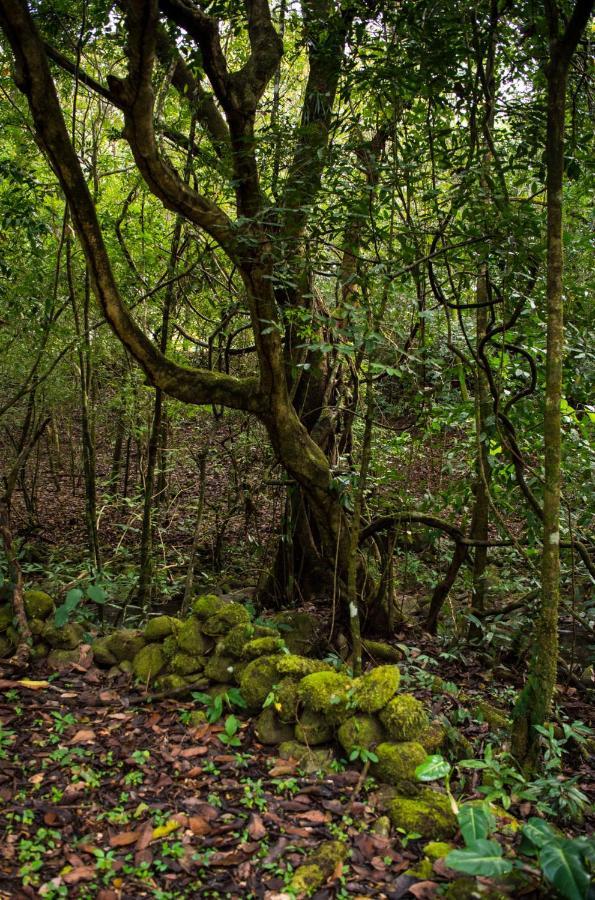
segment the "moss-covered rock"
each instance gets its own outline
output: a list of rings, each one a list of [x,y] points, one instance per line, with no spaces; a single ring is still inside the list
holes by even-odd
[[[298,867],[293,874],[290,884],[291,891],[299,897],[308,897],[315,893],[324,883],[326,879],[322,869],[317,864],[305,864]]]
[[[53,649],[49,654],[47,658],[47,663],[48,667],[54,670],[61,670],[80,663],[81,655],[79,649]]]
[[[161,692],[182,691],[188,688],[185,678],[180,674],[169,674],[161,675],[155,679],[154,686],[155,690]],[[182,693],[178,696],[184,696]]]
[[[446,795],[425,786],[417,798],[397,797],[390,801],[388,811],[392,822],[396,828],[404,829],[407,833],[412,832],[418,833],[423,837],[438,840],[446,840],[455,834],[457,826],[457,820],[451,808],[449,799]]]
[[[280,660],[278,664],[280,674],[294,677],[300,679],[308,675],[324,671],[334,671],[333,667],[323,661],[293,654],[286,654]]]
[[[0,608],[0,632],[5,632],[12,624],[14,615],[11,604],[3,604]]]
[[[511,727],[511,722],[504,712],[484,701],[479,701],[472,711],[472,715],[484,722],[488,723],[492,731],[510,731]]]
[[[417,738],[429,755],[435,754],[444,747],[446,740],[446,731],[443,725],[439,721],[430,722],[424,730],[420,732]]]
[[[192,604],[192,614],[200,620],[205,620],[214,615],[225,605],[225,601],[218,596],[213,594],[207,594],[195,598]]]
[[[375,752],[378,757],[378,762],[373,764],[372,773],[377,780],[393,785],[397,785],[403,781],[410,782],[415,781],[415,770],[425,759],[427,754],[422,745],[416,742],[410,742],[396,743],[384,742],[377,745]]]
[[[229,630],[235,626],[249,622],[249,615],[246,609],[238,603],[231,602],[223,605],[218,611],[203,622],[202,629],[204,634],[214,637],[225,635]]]
[[[371,829],[373,833],[386,838],[390,837],[391,827],[390,817],[384,815],[377,818],[374,822]]]
[[[365,650],[375,662],[379,660],[383,662],[392,663],[399,663],[403,658],[403,653],[396,647],[384,642],[375,641],[367,639],[363,641],[363,646]]]
[[[95,664],[99,666],[108,668],[117,664],[117,660],[115,656],[112,652],[109,646],[109,635],[95,639],[91,645]]]
[[[199,727],[208,723],[206,712],[203,710],[192,710],[189,714],[186,723],[187,726],[191,728],[195,728]]]
[[[423,851],[426,857],[433,862],[446,856],[451,850],[455,848],[454,844],[448,842],[438,841],[430,841],[424,846]]]
[[[44,639],[52,648],[72,650],[79,646],[84,641],[84,628],[78,623],[69,623],[59,628],[53,625],[48,624],[44,630]]]
[[[5,635],[0,635],[0,658],[6,658],[10,655],[12,647],[11,642],[7,639]]]
[[[120,662],[118,667],[121,672],[128,675],[133,675],[133,666],[131,660],[123,660]]]
[[[166,665],[166,661],[161,646],[156,643],[145,645],[136,655],[133,660],[133,670],[135,677],[145,684],[149,683],[153,680],[160,674]]]
[[[51,616],[55,610],[54,600],[46,592],[39,590],[29,590],[24,593],[24,604],[27,617],[45,620]]]
[[[176,630],[176,638],[178,646],[181,650],[193,656],[202,656],[206,654],[212,646],[212,641],[203,635],[199,622],[195,618],[190,618],[180,624]]]
[[[404,874],[411,876],[419,880],[424,881],[431,880],[433,876],[433,865],[431,861],[425,858],[418,861],[416,865],[406,870]]]
[[[321,644],[321,632],[319,619],[307,613],[289,610],[277,613],[269,619],[277,627],[291,653],[306,656],[313,654]]]
[[[326,877],[330,877],[336,870],[339,864],[345,861],[349,854],[349,849],[346,844],[341,841],[334,840],[332,841],[326,841],[319,845],[313,853],[308,855],[308,860],[320,866]]]
[[[275,684],[279,681],[278,662],[279,656],[268,656],[255,659],[247,664],[240,678],[240,689],[249,710],[254,711],[260,709]]]
[[[400,672],[397,666],[391,665],[379,666],[355,680],[353,688],[353,699],[358,709],[367,713],[374,713],[385,707],[398,690],[400,679]]]
[[[35,637],[39,637],[43,635],[46,627],[46,623],[41,619],[32,618],[28,620],[29,627],[32,635]]]
[[[237,662],[234,658],[215,654],[208,659],[204,669],[204,675],[211,680],[221,683],[229,683],[233,678]]]
[[[275,692],[275,709],[281,721],[286,724],[296,722],[297,718],[299,701],[299,694],[298,683],[289,677],[285,677],[276,685]]]
[[[243,672],[249,663],[250,662],[236,659],[234,661],[234,669],[233,676],[234,680],[238,686],[241,684],[241,679]]]
[[[44,642],[40,642],[33,645],[31,652],[33,659],[42,659],[48,656],[50,649],[49,645]],[[2,654],[0,651],[0,657]]]
[[[285,742],[279,745],[278,752],[281,759],[295,759],[303,770],[308,774],[319,771],[330,771],[330,765],[334,759],[334,750],[330,747],[320,747],[310,748],[299,742],[295,740]]]
[[[180,620],[174,617],[165,615],[161,615],[153,618],[148,621],[145,627],[143,634],[146,642],[158,642],[170,635],[175,634],[177,629],[181,624]]]
[[[310,746],[316,746],[332,740],[334,734],[334,730],[327,716],[321,713],[314,712],[313,710],[306,708],[299,717],[295,729],[295,737],[299,741]]]
[[[248,660],[267,655],[272,655],[280,653],[286,647],[282,638],[270,636],[271,637],[261,637],[252,639],[245,644],[243,650],[243,656]]]
[[[217,648],[223,655],[230,655],[238,658],[242,658],[244,654],[244,648],[246,644],[256,638],[273,637],[279,637],[278,632],[271,628],[250,623],[245,623],[236,626],[229,631],[218,643]]]
[[[176,636],[172,634],[166,637],[163,641],[161,645],[164,656],[167,660],[171,660],[178,651],[178,645]]]
[[[384,729],[376,717],[369,715],[360,715],[352,716],[344,721],[338,729],[337,739],[348,755],[355,747],[361,747],[367,749],[372,749],[378,744],[385,740]]]
[[[106,645],[118,663],[127,660],[132,661],[136,655],[146,643],[142,634],[136,630],[128,629],[120,629],[108,635],[106,639]]]
[[[332,722],[338,722],[347,717],[350,698],[348,693],[352,685],[351,679],[346,675],[333,671],[322,671],[305,676],[299,683],[299,697],[306,707],[315,712],[324,713]]]
[[[392,699],[380,713],[379,717],[390,738],[396,741],[404,741],[419,740],[419,736],[426,730],[429,724],[428,716],[422,703],[410,694],[402,694]]]
[[[269,706],[260,713],[254,722],[254,728],[256,736],[259,742],[266,745],[276,745],[292,739],[294,735],[292,726],[282,723],[273,708]]]
[[[201,656],[196,656],[180,651],[175,653],[168,663],[168,667],[171,673],[182,676],[196,673],[203,670],[205,666],[206,658]]]

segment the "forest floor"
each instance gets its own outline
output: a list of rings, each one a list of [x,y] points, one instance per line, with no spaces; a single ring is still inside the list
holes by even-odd
[[[115,900],[149,896],[162,900],[188,897],[286,900],[295,895],[285,892],[293,871],[322,841],[344,840],[351,854],[314,897],[319,900],[345,897],[431,900],[451,885],[450,897],[463,897],[461,876],[437,861],[428,880],[407,873],[421,859],[424,842],[404,835],[375,833],[374,824],[383,811],[378,786],[356,769],[340,764],[335,772],[305,774],[294,761],[277,759],[275,748],[258,744],[249,721],[241,722],[238,747],[229,748],[221,742],[222,724],[191,726],[183,724],[193,703],[170,699],[152,703],[124,676],[112,679],[90,665],[91,657],[75,670],[51,676],[36,691],[9,680],[0,680],[0,845],[0,898],[65,897]],[[480,667],[445,661],[439,669],[447,689],[420,688],[414,691],[437,714],[448,713],[481,756],[482,746],[495,740],[488,724],[461,713],[490,692]],[[567,719],[588,721],[589,709],[571,687],[561,698]],[[566,775],[580,775],[579,787],[595,802],[595,778],[585,762],[575,762]],[[506,889],[505,896],[545,897],[536,884],[520,893]],[[513,814],[523,819],[535,814],[530,802],[511,807]],[[465,798],[479,796],[477,776],[465,785]],[[589,819],[573,832],[591,831],[595,821]],[[42,665],[31,677],[46,678]]]

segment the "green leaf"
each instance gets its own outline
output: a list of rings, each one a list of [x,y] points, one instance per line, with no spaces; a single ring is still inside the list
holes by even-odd
[[[70,611],[66,606],[66,604],[63,604],[55,610],[54,617],[54,622],[55,626],[59,628],[65,625],[69,619]]]
[[[99,604],[103,604],[107,601],[107,596],[103,588],[98,585],[90,585],[87,589],[87,595],[90,600],[95,603]]]
[[[78,605],[81,601],[84,595],[80,589],[72,589],[67,592],[65,600],[63,606],[69,611],[73,611]]]
[[[569,900],[584,900],[590,885],[590,877],[584,865],[579,848],[571,840],[549,841],[540,849],[539,860],[544,878],[551,883],[561,895]]]
[[[452,851],[445,857],[445,864],[451,868],[472,875],[481,875],[487,877],[506,874],[512,870],[513,866],[512,861],[502,858],[502,848],[497,842],[482,839],[474,842],[465,849]]]
[[[440,755],[431,755],[426,757],[423,763],[416,767],[415,772],[416,778],[421,781],[431,781],[445,778],[451,773],[451,765]]]
[[[549,824],[542,819],[535,817],[531,817],[525,824],[522,830],[523,836],[527,838],[534,846],[540,849],[546,844],[550,842],[559,840],[559,837]]]
[[[469,804],[464,804],[459,808],[458,819],[460,828],[464,841],[467,846],[471,846],[475,841],[487,838],[493,824],[493,819],[485,809],[481,806]]]

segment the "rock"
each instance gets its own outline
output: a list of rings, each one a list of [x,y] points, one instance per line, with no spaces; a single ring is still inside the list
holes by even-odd
[[[293,893],[300,897],[308,897],[315,893],[324,883],[326,879],[322,870],[317,864],[307,864],[299,866],[295,871],[290,882],[290,887]]]
[[[92,650],[95,664],[99,666],[108,668],[117,664],[117,660],[115,656],[109,648],[109,635],[95,639],[92,644]]]
[[[201,621],[206,619],[214,615],[225,605],[225,601],[218,596],[213,594],[209,594],[196,597],[192,604],[192,614]]]
[[[298,683],[289,677],[284,677],[277,685],[275,691],[275,709],[281,721],[286,724],[295,723],[297,719],[299,701],[298,688]]]
[[[444,726],[439,721],[429,722],[429,725],[418,735],[417,739],[422,745],[429,755],[436,754],[445,744],[447,738]]]
[[[165,659],[170,660],[178,651],[178,644],[176,636],[172,634],[168,636],[163,640],[162,645],[162,649]]]
[[[135,677],[144,684],[148,684],[160,674],[165,667],[166,661],[161,646],[155,643],[145,645],[136,655],[133,660],[133,670]]]
[[[332,740],[335,731],[329,721],[328,716],[315,712],[310,709],[306,708],[299,717],[295,729],[295,737],[299,741],[310,746],[316,746]]]
[[[54,601],[46,592],[39,590],[29,590],[24,593],[24,602],[27,618],[35,618],[44,620],[50,617],[54,613],[55,609]]]
[[[211,680],[222,683],[227,683],[231,681],[234,675],[235,669],[237,662],[234,658],[216,654],[210,657],[204,668],[204,675]]]
[[[391,826],[390,818],[387,816],[379,816],[374,822],[371,829],[373,833],[386,838],[390,838]]]
[[[352,685],[351,679],[346,675],[333,671],[322,671],[305,676],[299,683],[299,697],[306,707],[315,712],[323,713],[335,722],[341,721],[349,715],[348,711],[349,697],[348,692]]]
[[[132,675],[133,673],[133,666],[131,660],[126,659],[121,661],[118,667],[121,672],[125,674]]]
[[[451,808],[449,799],[446,795],[425,786],[417,798],[396,797],[389,802],[389,816],[394,826],[403,830],[407,833],[415,832],[426,838],[445,840],[453,836],[457,828],[457,820]]]
[[[429,724],[428,716],[422,703],[410,694],[403,694],[392,699],[380,713],[379,717],[390,738],[395,741],[404,741],[419,740],[419,736],[428,728]]]
[[[345,843],[338,841],[325,841],[312,853],[308,854],[306,863],[297,868],[291,882],[291,886],[294,891],[309,894],[321,887],[337,870],[349,855],[349,850]]]
[[[106,636],[106,645],[107,647],[118,663],[127,660],[132,661],[136,655],[145,645],[145,640],[139,631],[130,629],[119,629]]]
[[[156,691],[160,692],[181,691],[186,689],[190,690],[184,677],[179,674],[175,674],[171,674],[161,675],[155,680],[154,687]],[[181,698],[185,694],[179,694]]]
[[[11,604],[5,604],[0,607],[0,632],[4,632],[12,625],[13,619],[13,612]]]
[[[430,841],[423,848],[424,855],[433,862],[444,857],[453,849],[455,849],[455,845],[448,842],[434,841]]]
[[[50,653],[50,648],[48,644],[44,642],[34,644],[31,650],[32,657],[35,659],[42,659],[46,657]],[[0,657],[2,654],[0,651]]]
[[[212,646],[212,641],[208,639],[203,635],[200,624],[196,619],[191,618],[180,623],[177,629],[176,636],[178,647],[183,651],[193,656],[204,656]]]
[[[313,654],[321,644],[321,632],[319,619],[307,613],[289,610],[277,613],[270,617],[270,621],[277,626],[290,653],[306,656]]]
[[[345,720],[338,729],[337,738],[347,755],[356,747],[361,747],[369,750],[385,740],[384,729],[376,717],[369,715],[356,715]]]
[[[393,743],[383,742],[375,747],[375,752],[378,757],[378,762],[372,764],[372,773],[377,780],[393,785],[397,785],[402,781],[410,782],[415,781],[415,770],[426,758],[426,752],[420,743],[414,742]]]
[[[71,650],[75,648],[84,641],[84,628],[78,623],[69,623],[59,628],[53,625],[47,624],[44,630],[44,639],[51,647],[60,649]]]
[[[497,731],[501,730],[510,732],[511,728],[511,722],[504,712],[498,709],[486,702],[480,700],[472,710],[473,717],[488,723],[492,731]]]
[[[285,742],[279,745],[278,751],[280,759],[296,759],[300,767],[308,774],[320,771],[330,771],[330,765],[334,758],[334,750],[330,747],[322,747],[310,748],[295,740]]]
[[[247,659],[254,659],[262,656],[280,653],[286,647],[282,638],[270,636],[266,637],[255,638],[249,641],[244,645],[243,652],[243,656]]]
[[[276,745],[292,739],[294,735],[292,726],[282,723],[273,709],[269,706],[261,712],[255,720],[254,725],[255,733],[259,742],[266,745]]]
[[[76,649],[53,649],[49,654],[47,658],[47,663],[48,667],[54,670],[61,670],[80,663],[81,655],[79,648]]]
[[[202,629],[205,634],[214,637],[225,635],[229,630],[235,626],[249,622],[249,615],[246,609],[238,603],[230,602],[222,606],[219,611],[212,615],[203,622]]]
[[[12,646],[11,642],[3,635],[0,635],[0,658],[7,658],[11,654]]]
[[[400,679],[400,671],[396,665],[378,666],[354,681],[354,700],[359,710],[368,713],[374,713],[385,707],[398,690]]]
[[[264,656],[249,662],[243,672],[240,679],[240,690],[249,710],[253,711],[261,709],[264,702],[274,686],[279,680],[279,675],[277,665],[279,657],[275,656]]]
[[[165,615],[161,615],[153,618],[148,621],[145,627],[143,634],[146,642],[158,642],[170,635],[175,634],[178,627],[182,624],[180,620],[174,617]]]
[[[189,714],[188,718],[186,722],[187,727],[194,728],[200,727],[208,722],[207,716],[204,710],[192,710]]]
[[[205,657],[191,655],[180,651],[173,655],[173,657],[169,660],[168,667],[172,673],[181,676],[193,674],[203,670],[206,661]]]
[[[222,639],[218,645],[218,647],[224,655],[230,655],[242,659],[244,647],[247,643],[255,638],[264,637],[278,637],[278,633],[274,629],[261,626],[256,626],[249,623],[234,626]]]
[[[363,641],[363,646],[365,650],[374,661],[379,660],[390,663],[399,663],[403,658],[403,654],[398,648],[394,647],[387,643],[383,642],[373,641],[367,639]]]
[[[294,654],[286,654],[279,661],[278,666],[280,674],[296,677],[300,679],[308,675],[324,671],[335,671],[332,666],[322,660],[312,659]]]
[[[43,620],[34,618],[28,620],[30,630],[32,635],[38,637],[42,636],[45,632],[46,624]]]

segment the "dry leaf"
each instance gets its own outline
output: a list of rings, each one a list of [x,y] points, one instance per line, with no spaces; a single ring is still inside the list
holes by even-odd
[[[253,840],[258,841],[265,837],[268,834],[267,829],[263,822],[262,818],[254,812],[250,817],[247,828],[248,834]]]
[[[111,847],[121,847],[130,845],[136,842],[138,838],[138,831],[128,831],[113,836],[109,842]]]
[[[80,881],[91,880],[96,877],[96,871],[94,866],[86,866],[82,865],[74,868],[70,871],[62,875],[63,881],[67,884],[75,885],[79,883]]]
[[[96,740],[96,735],[92,730],[88,729],[81,729],[71,738],[71,743],[94,743]]]

